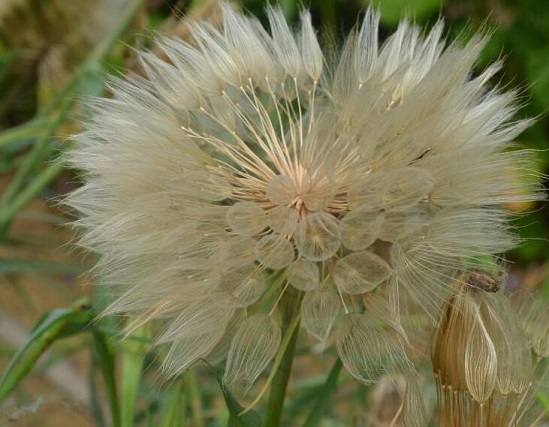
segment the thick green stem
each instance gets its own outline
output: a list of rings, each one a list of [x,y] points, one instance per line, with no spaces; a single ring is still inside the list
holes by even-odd
[[[278,427],[282,416],[284,403],[294,357],[299,329],[299,324],[293,330],[290,340],[286,348],[271,385],[271,389],[267,406],[265,421],[265,427]],[[280,306],[282,318],[282,330],[287,331],[295,320],[295,316],[299,316],[299,309],[301,301],[301,294],[290,287],[285,293],[281,301]]]

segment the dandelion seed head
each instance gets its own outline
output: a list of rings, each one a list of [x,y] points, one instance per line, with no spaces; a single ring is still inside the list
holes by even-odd
[[[507,147],[529,122],[513,120],[515,95],[487,88],[486,82],[498,69],[495,65],[473,78],[471,71],[485,40],[477,36],[463,46],[443,42],[441,21],[427,35],[405,21],[380,47],[378,40],[379,15],[369,8],[362,23],[349,35],[337,60],[326,60],[306,10],[297,29],[290,28],[279,9],[267,8],[270,30],[224,3],[221,28],[198,22],[192,26],[193,44],[163,36],[157,42],[171,62],[165,62],[149,53],[139,54],[146,76],[111,81],[112,99],[94,100],[94,114],[85,132],[76,137],[77,148],[67,156],[70,164],[84,173],[85,185],[68,197],[67,203],[81,213],[77,225],[82,231],[82,245],[102,254],[95,272],[118,298],[107,312],[135,315],[140,323],[159,319],[166,327],[158,342],[171,344],[166,366],[172,375],[223,347],[228,357],[226,381],[236,384],[251,384],[275,354],[280,341],[279,323],[273,319],[280,296],[289,285],[304,293],[301,311],[303,327],[314,337],[326,343],[335,332],[339,353],[350,372],[363,382],[370,381],[373,354],[385,354],[396,365],[405,366],[401,339],[384,333],[397,330],[391,309],[382,317],[388,328],[362,314],[361,296],[381,289],[400,310],[399,297],[406,295],[428,312],[440,311],[463,258],[502,252],[516,243],[506,226],[505,203],[536,199],[535,180],[517,179],[517,170],[528,171],[531,156],[523,151],[509,151]],[[269,333],[261,338],[254,320],[268,326]],[[235,342],[221,344],[225,330],[231,329]],[[357,349],[356,343],[367,342],[371,349]],[[208,315],[221,319],[213,329]],[[256,313],[270,305],[269,313]],[[343,326],[334,331],[339,318]]]

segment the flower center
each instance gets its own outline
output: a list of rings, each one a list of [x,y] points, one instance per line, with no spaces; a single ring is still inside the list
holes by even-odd
[[[334,187],[332,182],[325,174],[317,173],[312,174],[308,171],[301,167],[298,172],[292,177],[285,175],[278,175],[271,179],[266,189],[266,194],[269,200],[275,205],[289,207],[296,210],[301,218],[310,212],[322,211],[329,207],[333,200],[334,196]]]

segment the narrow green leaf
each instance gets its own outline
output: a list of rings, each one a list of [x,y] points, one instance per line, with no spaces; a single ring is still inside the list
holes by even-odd
[[[113,427],[120,427],[120,413],[116,377],[116,357],[114,348],[107,335],[98,327],[100,320],[93,325],[93,337],[94,355],[97,359],[103,378],[107,394]]]
[[[112,337],[119,336],[120,332],[118,322],[115,316],[101,316],[93,323],[94,341],[94,349],[105,383],[113,427],[121,427],[121,416],[119,388],[116,376],[116,361],[118,355]],[[108,287],[100,284],[95,283],[93,287],[93,295],[94,307],[97,313],[100,313],[113,302],[113,297]],[[98,254],[93,257],[96,263],[99,259]]]
[[[16,196],[21,190],[29,176],[33,172],[37,165],[44,162],[51,154],[53,146],[53,136],[57,130],[66,120],[71,110],[72,104],[72,100],[67,100],[62,103],[58,113],[55,117],[51,119],[45,124],[43,133],[38,139],[36,143],[32,148],[25,156],[17,172],[8,185],[2,196],[1,203],[3,207],[7,206]]]
[[[59,161],[50,165],[41,172],[31,184],[19,192],[5,207],[0,214],[0,240],[4,237],[12,220],[18,213],[22,209],[41,191],[55,178],[62,172],[64,166]]]
[[[187,397],[183,392],[183,381],[179,381],[173,385],[165,400],[165,407],[163,411],[164,416],[161,427],[185,427],[186,423]]]
[[[319,425],[323,415],[330,405],[331,399],[337,387],[337,381],[342,368],[342,364],[339,358],[337,360],[332,368],[324,385],[319,392],[317,401],[304,424],[303,427],[316,427]]]
[[[229,411],[229,419],[227,427],[259,427],[263,424],[260,415],[256,412],[252,410],[243,413],[244,409],[230,391],[225,388],[220,377],[216,373],[216,378],[222,391],[225,402]]]
[[[103,409],[103,397],[101,380],[99,379],[98,370],[101,366],[92,343],[92,357],[88,374],[88,380],[90,396],[90,404],[89,413],[95,423],[96,427],[105,427],[109,426],[116,427],[113,423],[107,423]]]
[[[121,407],[121,427],[131,427],[134,425],[135,405],[137,398],[143,370],[143,364],[145,356],[150,348],[150,336],[148,324],[139,328],[127,339],[122,343],[122,384]]]
[[[61,338],[86,330],[91,322],[93,315],[86,298],[78,301],[69,308],[57,309],[51,311],[42,317],[34,327],[28,340],[16,353],[4,371],[0,380],[0,402],[4,399],[32,368],[39,357],[50,347],[52,343]]]
[[[187,392],[192,412],[192,421],[193,427],[204,427],[204,413],[200,388],[198,385],[198,381],[195,372],[191,369],[186,372],[185,376],[187,387]]]
[[[80,78],[78,81],[77,90],[77,94],[80,96],[101,96],[103,93],[105,77],[105,72],[101,62],[92,62],[88,64],[87,63],[85,68],[82,68]]]
[[[5,130],[0,133],[0,149],[4,150],[13,149],[14,144],[17,148],[21,148],[19,145],[26,141],[29,141],[42,135],[44,131],[46,120],[42,116],[17,126]]]
[[[86,271],[88,269],[83,265],[79,264],[59,263],[52,263],[29,260],[5,260],[0,260],[0,274],[18,273],[27,274],[39,272],[46,273],[69,274],[77,275]]]

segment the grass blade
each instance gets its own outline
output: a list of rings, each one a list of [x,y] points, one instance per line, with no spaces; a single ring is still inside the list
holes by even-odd
[[[229,411],[229,416],[228,427],[259,427],[263,424],[261,418],[257,412],[250,410],[244,413],[244,408],[240,405],[235,397],[231,393],[231,392],[224,387],[220,378],[216,374],[216,377],[222,391],[225,402]]]
[[[322,416],[330,405],[331,399],[337,387],[337,381],[342,368],[342,362],[338,359],[332,368],[324,385],[319,391],[318,398],[307,419],[303,425],[303,427],[317,427],[320,423]]]
[[[134,425],[135,405],[137,398],[142,375],[144,358],[150,347],[150,336],[148,324],[139,328],[128,338],[122,344],[122,377],[121,413],[120,422],[122,427],[131,427]]]
[[[178,381],[172,388],[166,399],[166,406],[163,412],[165,414],[162,422],[161,427],[185,427],[186,423],[187,397],[183,392],[183,385],[181,381]]]
[[[4,371],[0,380],[0,401],[2,401],[18,384],[32,368],[40,356],[58,339],[77,333],[84,331],[88,328],[89,324],[93,317],[87,299],[83,298],[75,303],[70,308],[56,309],[51,311],[42,317],[37,323],[33,329],[27,343],[18,350]]]
[[[80,264],[66,263],[53,263],[30,260],[17,260],[9,259],[7,260],[0,260],[0,274],[10,274],[17,273],[21,274],[44,273],[64,274],[77,275],[84,273],[87,269],[84,265]]]
[[[117,388],[116,375],[116,360],[115,351],[108,337],[97,326],[95,322],[93,332],[93,339],[94,353],[97,359],[103,377],[110,409],[112,422],[113,427],[120,427],[121,423],[120,418],[120,411]]]

